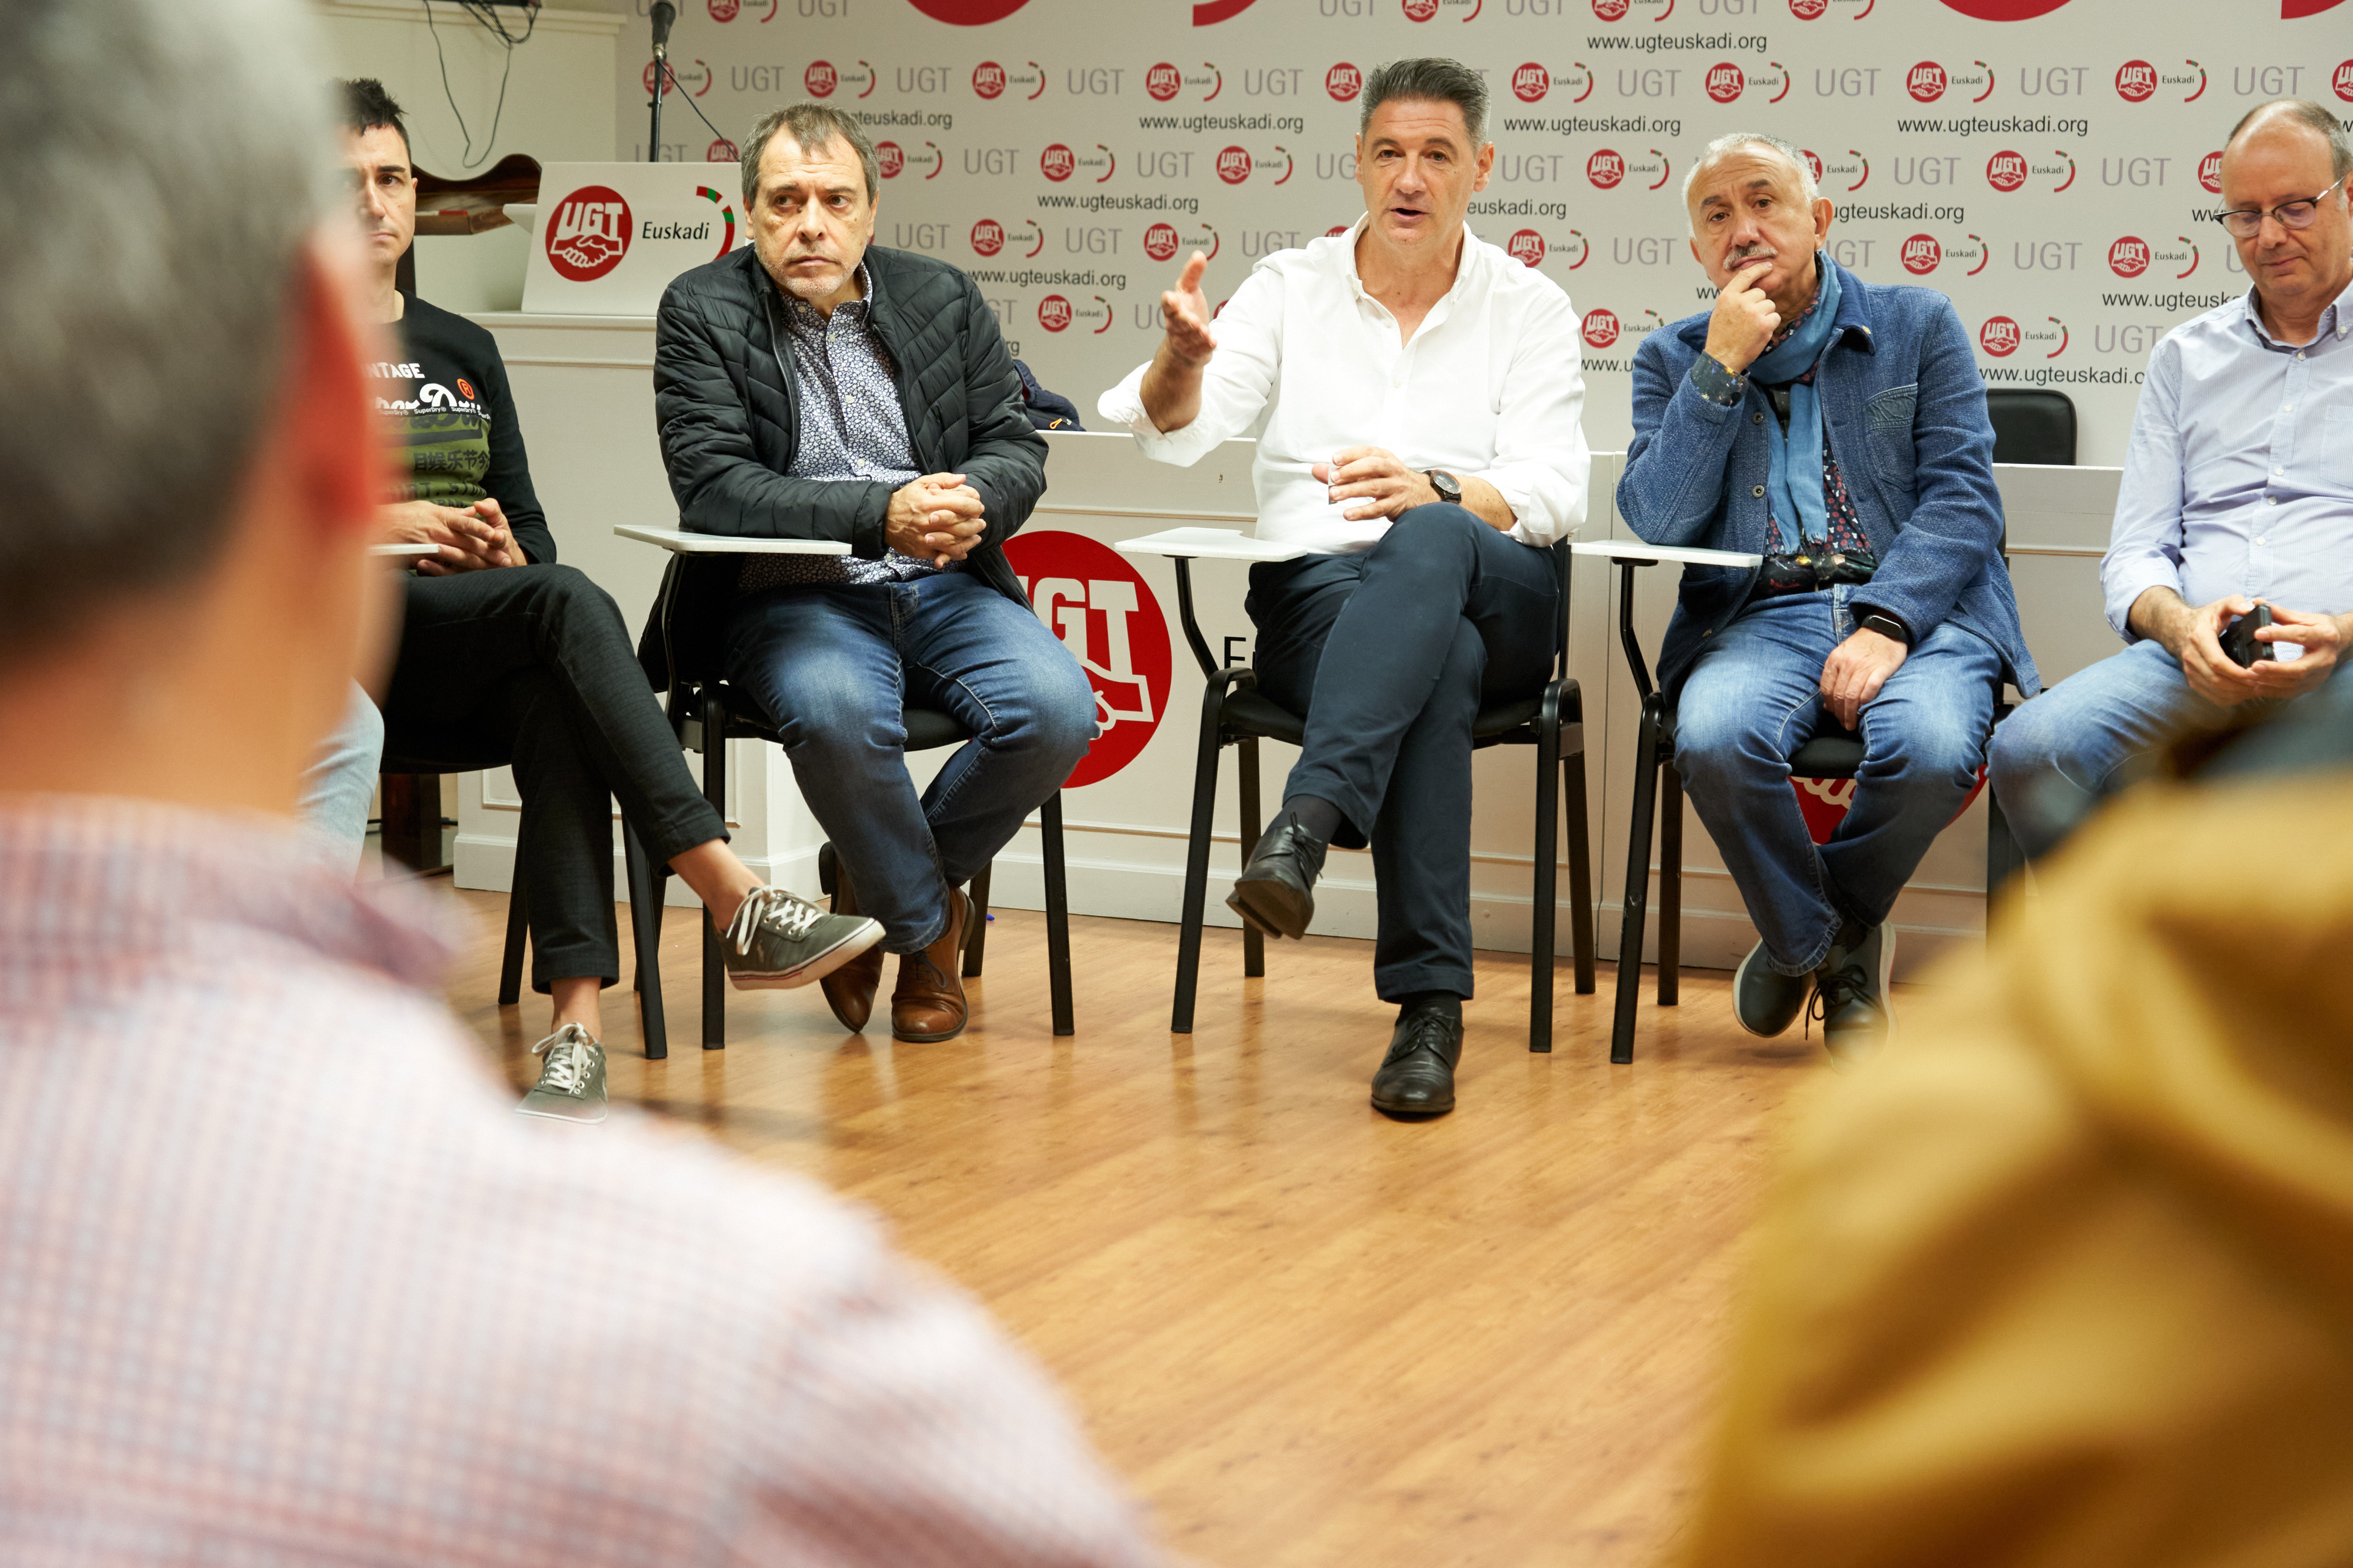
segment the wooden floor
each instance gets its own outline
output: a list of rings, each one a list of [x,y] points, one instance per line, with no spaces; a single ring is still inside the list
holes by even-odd
[[[1393,1016],[1371,996],[1367,942],[1328,939],[1271,945],[1267,979],[1242,980],[1238,932],[1208,932],[1197,1032],[1167,1034],[1174,928],[1105,919],[1075,920],[1077,1037],[1050,1036],[1040,915],[1002,912],[963,1039],[923,1047],[839,1031],[817,991],[731,994],[729,1048],[700,1050],[697,920],[671,910],[663,945],[673,1054],[645,1062],[627,991],[607,993],[611,1095],[702,1128],[751,1159],[807,1173],[888,1215],[903,1245],[978,1294],[1055,1373],[1176,1550],[1205,1563],[1232,1565],[1648,1563],[1674,1538],[1705,1429],[1747,1225],[1786,1097],[1822,1069],[1819,1046],[1749,1038],[1730,1019],[1728,976],[1687,975],[1679,1009],[1644,1007],[1637,1065],[1608,1065],[1609,967],[1596,996],[1576,997],[1564,964],[1556,1052],[1527,1052],[1525,960],[1482,953],[1454,1115],[1420,1126],[1385,1121],[1365,1100]],[[480,962],[453,978],[451,1003],[525,1086],[546,1005],[494,1006],[501,895],[458,893],[485,923]]]

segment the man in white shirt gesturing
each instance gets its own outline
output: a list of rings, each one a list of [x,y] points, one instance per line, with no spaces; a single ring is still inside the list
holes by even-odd
[[[1534,693],[1549,675],[1559,603],[1549,547],[1584,519],[1589,456],[1582,433],[1578,320],[1560,287],[1466,230],[1466,212],[1493,167],[1482,79],[1458,61],[1424,58],[1382,66],[1366,83],[1355,155],[1368,211],[1349,231],[1263,258],[1212,321],[1198,251],[1163,302],[1166,335],[1154,358],[1102,397],[1098,409],[1158,460],[1187,465],[1268,416],[1254,462],[1260,538],[1302,542],[1311,554],[1252,567],[1247,607],[1259,631],[1254,663],[1261,692],[1306,719],[1304,742],[1282,804],[1228,901],[1243,919],[1271,935],[1303,937],[1313,919],[1313,889],[1330,843],[1372,847],[1378,887],[1376,990],[1401,1010],[1371,1101],[1391,1116],[1431,1116],[1451,1110],[1462,1036],[1461,1004],[1472,994],[1469,887],[1472,722],[1482,696]]]

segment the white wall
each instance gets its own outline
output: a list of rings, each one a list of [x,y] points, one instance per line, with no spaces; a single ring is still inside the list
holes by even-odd
[[[522,153],[543,163],[609,158],[616,136],[612,80],[615,40],[626,16],[603,10],[543,9],[529,41],[509,53],[497,38],[449,0],[437,0],[429,13],[423,0],[312,0],[328,68],[337,77],[378,77],[405,110],[415,163],[437,175],[456,179],[485,172],[508,153]],[[416,247],[420,294],[457,311],[519,308],[527,233],[512,226],[479,236],[420,237]]]

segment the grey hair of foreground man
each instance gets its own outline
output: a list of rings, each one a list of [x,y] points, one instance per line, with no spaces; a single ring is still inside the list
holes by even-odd
[[[769,142],[780,130],[787,133],[800,148],[812,151],[839,139],[856,153],[862,170],[870,203],[879,196],[879,162],[873,145],[853,116],[831,106],[804,101],[769,111],[755,123],[744,145],[741,162],[743,195],[747,209],[757,205],[761,160]]]
[[[1688,170],[1681,191],[1687,209],[1692,188],[1701,174],[1720,158],[1731,153],[1760,149],[1779,154],[1795,171],[1804,203],[1810,206],[1820,195],[1810,165],[1802,150],[1784,140],[1759,133],[1743,132],[1726,134],[1711,141]]]
[[[2313,130],[2326,140],[2330,149],[2333,175],[2341,180],[2353,172],[2353,135],[2348,135],[2342,122],[2327,108],[2309,100],[2290,98],[2272,100],[2250,109],[2233,127],[2225,143],[2226,152],[2260,119],[2275,116]]]
[[[1490,95],[1481,74],[1458,61],[1441,58],[1419,58],[1390,62],[1377,67],[1364,87],[1360,110],[1359,134],[1368,130],[1374,111],[1383,103],[1391,100],[1451,102],[1459,106],[1474,151],[1485,142]]]
[[[7,7],[12,64],[0,110],[0,664],[47,645],[116,595],[167,588],[193,577],[215,556],[280,383],[289,285],[331,193],[328,120],[301,13],[276,0],[20,0]]]

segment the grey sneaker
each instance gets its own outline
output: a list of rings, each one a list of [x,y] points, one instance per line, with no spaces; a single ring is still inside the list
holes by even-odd
[[[1813,975],[1784,976],[1771,968],[1761,941],[1750,949],[1736,971],[1735,984],[1736,1020],[1750,1034],[1771,1038],[1784,1032],[1804,1009],[1814,986]]]
[[[744,900],[724,935],[722,957],[733,984],[739,988],[791,988],[813,983],[874,946],[884,935],[881,923],[860,916],[829,914],[817,905],[778,888],[755,889]]]
[[[518,1113],[586,1123],[602,1122],[607,1115],[605,1056],[600,1044],[577,1024],[570,1024],[534,1045],[532,1051],[547,1058],[538,1081],[515,1108]]]
[[[1892,1037],[1892,1010],[1888,994],[1896,940],[1891,924],[1883,922],[1870,929],[1862,941],[1851,948],[1836,947],[1816,977],[1811,1016],[1823,1019],[1825,1045],[1834,1067],[1843,1069],[1854,1068],[1882,1049]]]

